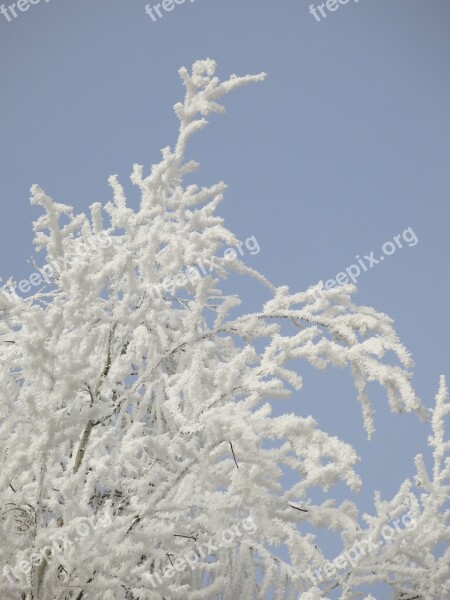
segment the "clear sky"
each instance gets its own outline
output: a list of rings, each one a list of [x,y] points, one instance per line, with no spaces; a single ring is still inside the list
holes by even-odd
[[[415,358],[415,387],[426,404],[431,406],[441,372],[450,376],[449,258],[450,235],[450,3],[446,0],[353,0],[318,21],[309,13],[309,0],[197,0],[179,5],[154,22],[145,12],[145,0],[42,0],[14,18],[0,15],[0,162],[2,217],[0,223],[0,276],[26,277],[32,268],[26,262],[32,251],[31,221],[40,213],[28,202],[30,184],[38,183],[55,199],[84,211],[93,202],[111,199],[106,177],[115,172],[126,183],[133,162],[147,165],[159,161],[159,149],[174,142],[177,123],[171,107],[184,94],[176,70],[206,56],[218,61],[220,75],[268,72],[267,81],[235,92],[226,99],[227,115],[212,117],[211,124],[191,144],[191,155],[202,163],[195,180],[205,185],[222,179],[230,186],[220,212],[229,228],[243,239],[255,234],[262,251],[245,259],[275,283],[299,291],[321,279],[327,280],[355,262],[355,255],[380,257],[382,245],[410,227],[418,238],[417,245],[403,247],[359,277],[357,301],[393,316],[398,333]],[[314,414],[321,427],[352,443],[362,458],[361,470],[365,483],[360,505],[370,512],[374,489],[380,489],[389,500],[405,477],[414,474],[413,456],[425,448],[428,429],[414,416],[390,416],[383,394],[374,388],[377,432],[373,441],[367,444],[349,372],[329,372],[318,377],[301,365],[306,384],[292,404],[300,414]],[[252,289],[242,282],[242,296]],[[260,300],[252,291],[250,305]]]

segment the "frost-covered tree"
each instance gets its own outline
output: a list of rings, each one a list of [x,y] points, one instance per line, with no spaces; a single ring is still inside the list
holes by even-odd
[[[320,284],[300,293],[274,286],[240,259],[241,244],[215,213],[226,187],[223,183],[201,188],[183,181],[199,165],[184,158],[189,137],[205,126],[208,114],[223,111],[218,98],[238,87],[264,78],[264,74],[218,81],[213,60],[202,61],[179,71],[186,89],[185,101],[174,106],[180,125],[176,145],[162,150],[162,160],[146,175],[142,166],[135,166],[130,179],[140,192],[140,208],[132,210],[116,177],[110,179],[114,199],[103,208],[93,203],[89,217],[54,201],[35,185],[31,200],[45,211],[34,225],[36,250],[44,250],[43,288],[30,299],[3,293],[0,327],[0,421],[1,599],[16,600],[186,600],[317,599],[338,588],[342,598],[356,598],[359,588],[379,582],[389,583],[395,600],[444,599],[449,592],[449,548],[440,554],[443,542],[448,544],[449,442],[445,441],[443,419],[450,409],[443,380],[432,419],[434,468],[428,476],[422,458],[417,459],[419,491],[408,481],[390,503],[376,499],[377,516],[361,518],[353,502],[313,502],[311,489],[329,490],[341,481],[355,492],[361,483],[355,468],[358,458],[352,446],[319,430],[312,416],[271,416],[271,403],[301,389],[302,378],[286,364],[301,357],[318,370],[330,366],[351,369],[369,437],[374,428],[366,384],[374,381],[384,387],[392,411],[425,413],[411,386],[411,360],[387,316],[352,302],[353,285],[327,290]],[[259,312],[244,314],[237,294],[225,293],[221,284],[229,275],[254,277],[270,296]],[[332,568],[306,525],[340,533],[349,568],[340,565],[332,580],[321,576]],[[407,515],[414,527],[398,527],[389,543],[355,557],[355,545],[380,533],[390,520]],[[289,490],[280,484],[286,467],[298,475]]]

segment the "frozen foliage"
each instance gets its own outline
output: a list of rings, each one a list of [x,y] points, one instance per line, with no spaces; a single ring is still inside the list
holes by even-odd
[[[375,517],[364,515],[367,527],[356,532],[347,532],[343,534],[344,547],[350,555],[356,557],[352,567],[341,572],[335,584],[319,586],[324,590],[331,590],[337,587],[342,589],[341,599],[349,600],[355,598],[355,589],[380,582],[389,584],[393,590],[392,600],[410,600],[445,599],[450,598],[450,530],[448,523],[450,516],[450,442],[444,440],[445,417],[450,413],[450,406],[445,380],[442,376],[431,421],[432,433],[428,443],[433,449],[433,469],[429,475],[421,455],[416,458],[417,473],[415,485],[409,480],[405,481],[391,502],[383,502],[378,492],[375,501],[377,513]],[[301,600],[326,597],[316,590],[316,596],[305,593],[300,596]],[[408,519],[403,519],[406,512]]]
[[[326,561],[312,534],[301,532],[303,523],[341,532],[344,550],[369,533],[376,534],[386,521],[409,510],[418,524],[415,530],[406,529],[389,545],[364,558],[336,583],[345,598],[356,598],[357,586],[378,581],[389,582],[395,600],[443,599],[448,592],[449,549],[440,557],[435,545],[448,540],[449,443],[444,440],[443,418],[450,410],[443,381],[432,420],[435,469],[428,476],[422,458],[416,459],[422,493],[416,496],[411,482],[406,482],[391,503],[377,502],[377,513],[362,530],[356,507],[351,502],[314,504],[310,493],[313,488],[328,490],[339,481],[357,491],[356,454],[350,445],[318,429],[313,418],[293,415],[271,416],[271,401],[301,389],[302,378],[285,364],[300,357],[319,370],[331,365],[352,370],[368,436],[373,432],[371,405],[365,389],[368,382],[378,382],[385,390],[392,411],[424,413],[410,383],[411,359],[394,332],[392,321],[385,315],[351,302],[352,285],[326,291],[321,285],[298,294],[274,286],[238,259],[215,262],[222,250],[239,242],[215,214],[225,188],[223,183],[201,188],[182,182],[198,165],[183,158],[190,135],[203,128],[210,113],[223,111],[219,98],[239,86],[264,79],[264,74],[218,81],[213,60],[202,61],[179,71],[187,92],[184,101],[174,107],[181,126],[175,147],[162,150],[162,160],[146,175],[142,166],[135,166],[131,178],[141,195],[139,211],[132,210],[116,177],[110,179],[114,200],[104,207],[94,203],[90,215],[74,215],[71,207],[53,202],[37,185],[32,187],[32,203],[42,206],[44,214],[35,222],[36,246],[59,269],[53,283],[31,299],[5,298],[0,326],[1,414],[0,428],[1,564],[6,565],[0,582],[1,600],[227,600],[263,598],[312,600],[325,597],[328,585],[307,585],[303,575]],[[219,285],[230,273],[254,277],[267,288],[271,298],[256,314],[241,314],[239,296],[223,294]],[[201,557],[196,554],[227,530],[242,532],[229,544],[213,544]],[[196,555],[195,569],[172,567],[178,557]],[[280,483],[286,467],[299,475],[289,490]],[[289,561],[274,555],[275,546],[285,546]],[[200,264],[215,265],[205,277],[195,268]],[[89,529],[80,536],[81,522]]]

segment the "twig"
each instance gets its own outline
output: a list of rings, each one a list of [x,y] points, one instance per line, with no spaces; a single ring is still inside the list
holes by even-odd
[[[141,520],[139,515],[136,515],[133,521],[127,530],[126,533],[127,534],[132,530],[134,526],[140,522],[140,520]]]
[[[230,445],[234,461],[237,469],[239,469],[238,463],[237,463],[233,447],[232,443],[230,440]]]
[[[306,509],[303,509],[299,507],[295,506],[291,504],[290,503],[290,507],[299,511],[307,513],[308,512],[310,512]]]
[[[199,536],[194,536],[178,534],[174,534],[174,537],[179,537],[189,539],[193,539],[191,540],[197,541],[198,537]]]
[[[173,562],[171,558],[171,555],[168,553],[166,553],[166,555],[168,558],[173,568],[174,565]]]

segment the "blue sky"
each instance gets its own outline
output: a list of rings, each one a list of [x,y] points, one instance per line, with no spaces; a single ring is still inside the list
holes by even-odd
[[[40,212],[28,204],[29,186],[37,182],[55,199],[84,211],[93,202],[111,199],[106,177],[115,172],[126,183],[133,162],[149,165],[159,160],[159,149],[175,141],[177,123],[171,107],[184,94],[176,70],[206,56],[218,61],[220,75],[268,72],[268,80],[236,92],[225,100],[228,114],[211,118],[211,125],[191,143],[191,156],[202,163],[195,180],[202,186],[223,179],[229,187],[220,211],[228,227],[243,239],[255,234],[262,251],[245,259],[275,283],[299,291],[321,279],[328,280],[371,251],[379,257],[382,245],[411,226],[419,243],[401,248],[359,277],[357,301],[393,316],[398,333],[415,358],[415,387],[426,404],[431,406],[441,372],[450,376],[449,343],[450,155],[449,0],[369,0],[351,1],[318,22],[309,13],[309,1],[301,0],[198,0],[180,5],[155,22],[145,13],[145,1],[95,0],[43,0],[10,22],[0,15],[0,161],[2,213],[0,224],[0,277],[26,278],[32,270],[26,261],[32,253],[32,221]],[[305,387],[292,404],[300,414],[314,414],[321,427],[353,443],[362,458],[361,472],[366,484],[360,498],[363,509],[371,510],[374,489],[380,489],[390,498],[404,478],[414,474],[413,456],[425,448],[428,429],[414,416],[390,416],[382,393],[374,389],[377,435],[367,444],[349,372],[329,372],[319,377],[305,369]],[[241,295],[251,294],[248,303],[256,307],[260,297],[242,282]]]

